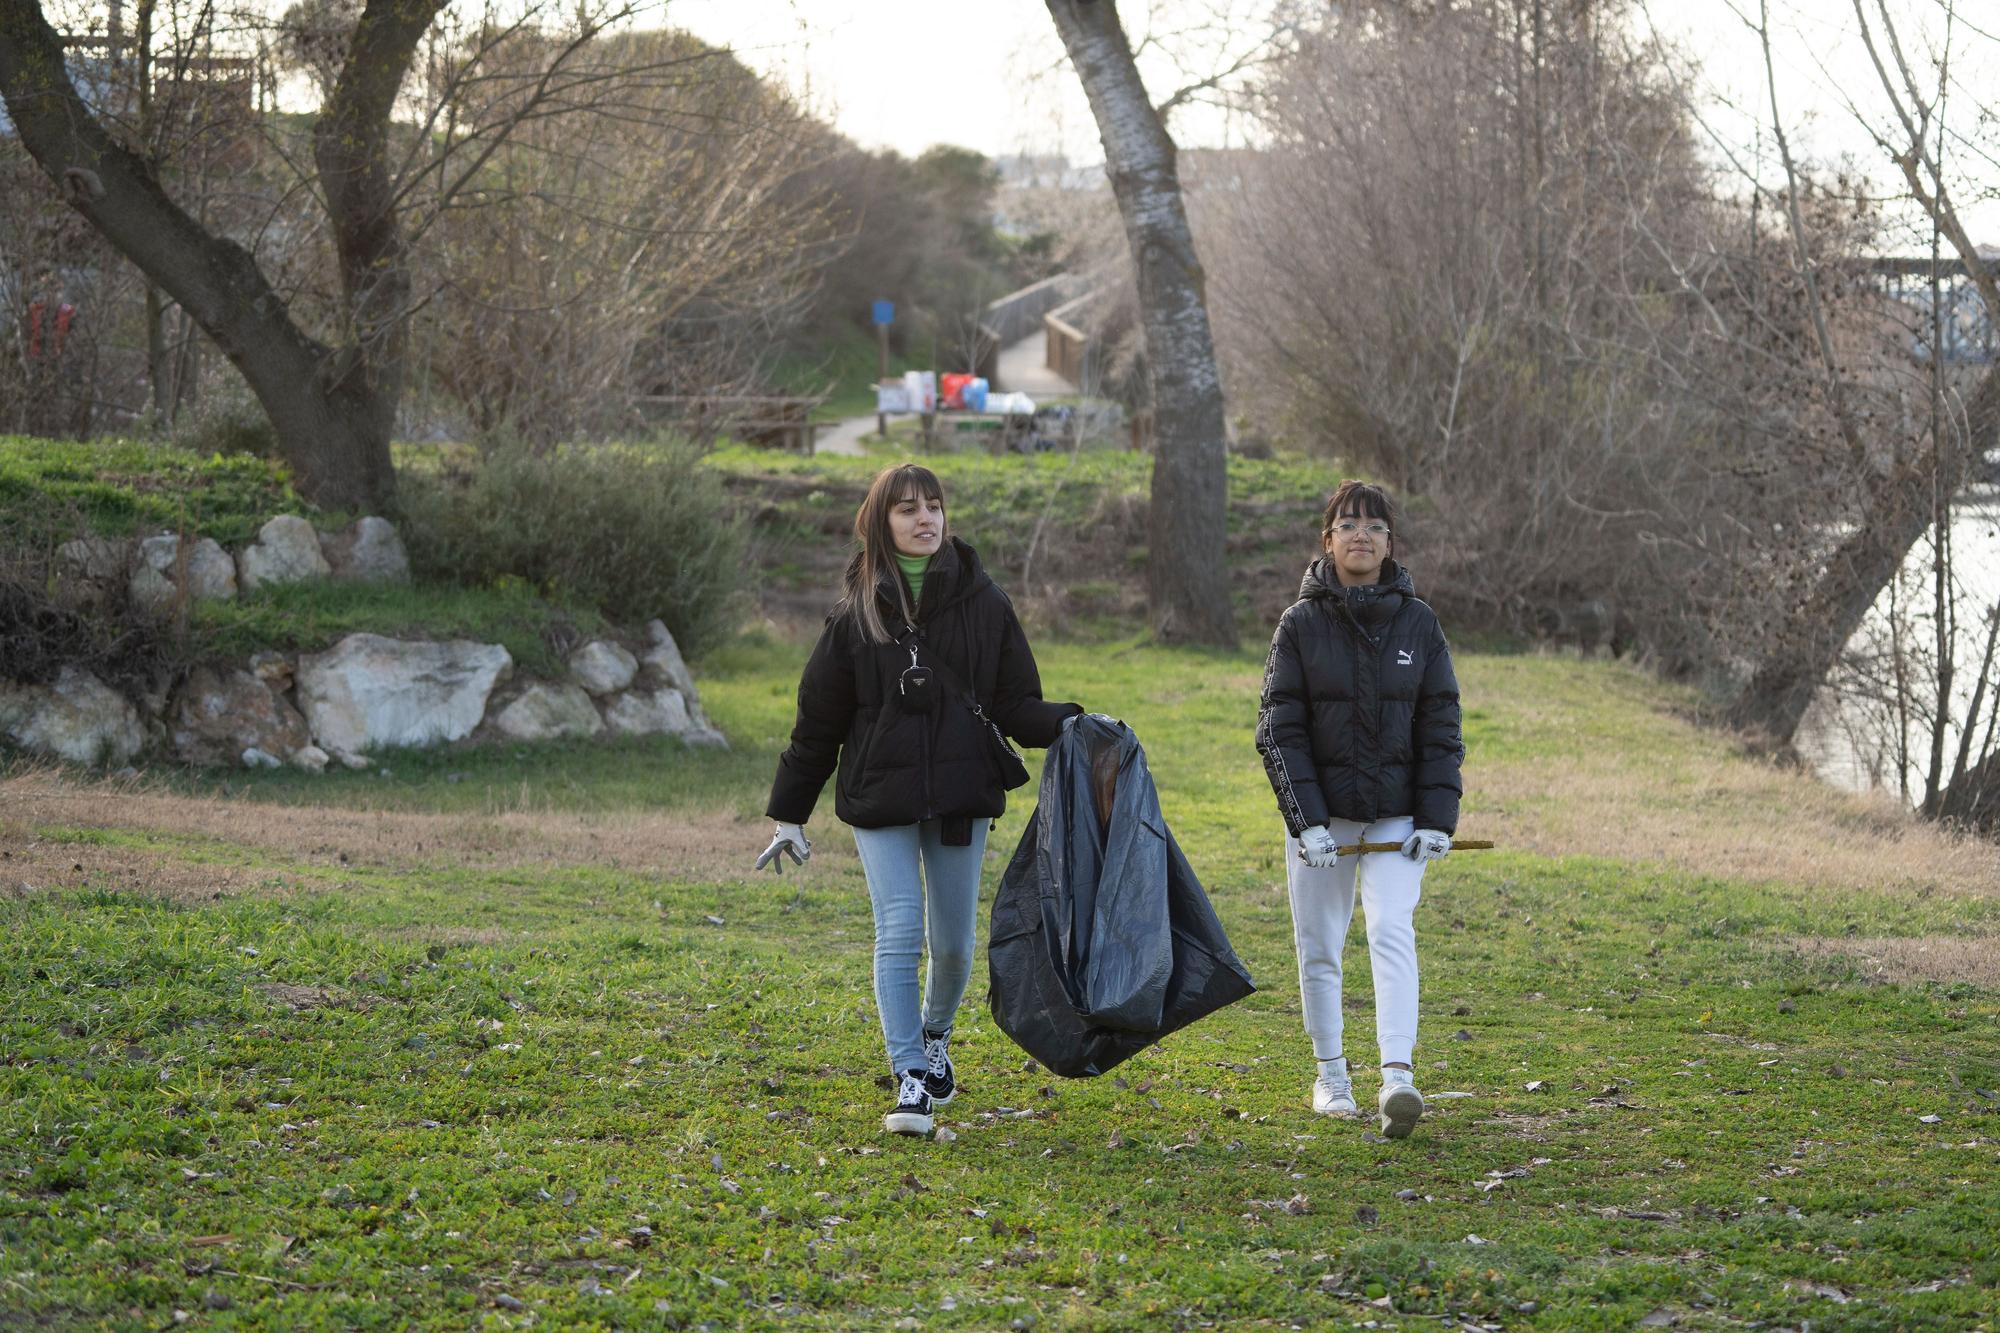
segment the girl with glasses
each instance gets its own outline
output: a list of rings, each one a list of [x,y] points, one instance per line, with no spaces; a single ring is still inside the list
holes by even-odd
[[[1286,825],[1285,858],[1305,1021],[1318,1066],[1311,1106],[1320,1114],[1353,1116],[1357,1109],[1343,1041],[1342,954],[1357,895],[1363,908],[1373,974],[1382,1085],[1376,1102],[1380,1129],[1388,1138],[1408,1137],[1425,1109],[1411,1070],[1419,1014],[1414,919],[1426,864],[1447,854],[1457,821],[1463,752],[1458,688],[1445,636],[1431,607],[1417,598],[1409,571],[1394,558],[1394,507],[1381,488],[1345,480],[1326,506],[1321,533],[1322,555],[1307,568],[1297,600],[1280,618],[1266,666],[1256,740]],[[1340,846],[1362,843],[1396,843],[1397,851],[1340,855]]]
[[[1005,811],[1005,791],[1027,780],[999,733],[1036,748],[1047,748],[1080,705],[1044,702],[1036,663],[1008,598],[985,572],[973,547],[948,533],[941,483],[928,468],[907,464],[884,469],[874,480],[854,519],[859,548],[846,570],[844,589],[803,671],[790,746],[782,754],[766,812],[778,825],[756,868],[804,863],[811,850],[803,830],[829,777],[836,773],[835,814],[851,827],[870,893],[875,925],[874,986],[896,1097],[883,1122],[888,1132],[928,1135],[936,1107],[957,1092],[948,1043],[970,972],[981,861],[991,820]],[[917,962],[927,940],[930,968],[920,1001]]]

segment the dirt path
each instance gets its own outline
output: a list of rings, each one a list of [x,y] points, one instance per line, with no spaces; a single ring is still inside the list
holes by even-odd
[[[865,452],[862,441],[877,429],[877,421],[874,415],[844,419],[830,430],[818,436],[814,444],[815,452],[847,456],[862,456]]]
[[[10,890],[107,884],[184,899],[291,887],[273,880],[273,860],[302,872],[358,869],[580,867],[703,879],[730,879],[742,874],[767,823],[722,810],[635,811],[594,814],[536,811],[437,814],[266,804],[177,793],[114,779],[78,782],[44,771],[0,780],[0,887]],[[63,836],[65,830],[113,830],[128,836],[101,841]]]

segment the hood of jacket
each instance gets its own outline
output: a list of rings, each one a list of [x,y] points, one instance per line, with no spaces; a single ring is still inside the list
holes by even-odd
[[[992,582],[974,548],[956,536],[949,536],[932,558],[925,575],[923,588],[915,590],[919,598],[916,610],[918,623],[922,624],[946,609],[971,597]],[[892,564],[878,578],[877,597],[891,626],[900,622],[900,605],[894,581],[901,577],[900,570]]]
[[[1352,587],[1342,586],[1330,558],[1322,555],[1311,562],[1303,575],[1299,592],[1299,600],[1324,600],[1345,611],[1358,624],[1366,626],[1380,625],[1394,616],[1406,600],[1415,598],[1414,581],[1409,570],[1393,559],[1384,559],[1380,579],[1377,583]]]

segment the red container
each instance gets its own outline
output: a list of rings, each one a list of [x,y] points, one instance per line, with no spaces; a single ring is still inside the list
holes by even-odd
[[[977,377],[968,373],[945,373],[940,376],[940,395],[943,407],[951,409],[965,409],[963,397],[965,388]]]

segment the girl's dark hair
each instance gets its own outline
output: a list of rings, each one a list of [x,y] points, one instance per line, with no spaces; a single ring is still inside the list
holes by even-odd
[[[1356,517],[1380,519],[1391,528],[1391,541],[1398,522],[1395,505],[1383,489],[1372,484],[1350,479],[1342,481],[1328,501],[1323,515],[1322,538],[1330,536],[1335,522],[1341,517]]]
[[[932,471],[914,463],[889,466],[877,474],[855,516],[854,531],[861,548],[848,565],[839,610],[854,617],[864,636],[872,642],[887,643],[895,638],[884,621],[875,591],[885,583],[894,589],[904,621],[914,623],[915,613],[907,598],[906,585],[894,563],[895,547],[888,519],[895,506],[907,498],[923,498],[945,504],[941,483]]]

